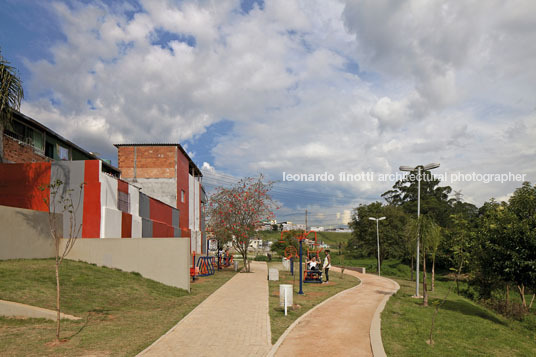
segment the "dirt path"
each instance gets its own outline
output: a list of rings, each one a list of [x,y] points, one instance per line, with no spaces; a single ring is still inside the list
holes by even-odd
[[[373,332],[371,337],[371,328],[377,308],[393,293],[398,289],[398,285],[392,280],[368,274],[363,274],[346,270],[345,273],[358,277],[362,282],[360,286],[344,291],[307,315],[288,333],[279,346],[275,345],[271,352],[276,356],[309,356],[313,355],[328,356],[373,356],[372,344],[374,344],[377,357],[384,351],[382,346],[380,351],[381,341],[381,334]],[[379,330],[379,324],[377,320],[373,327]],[[340,271],[336,268],[332,268],[333,272]]]

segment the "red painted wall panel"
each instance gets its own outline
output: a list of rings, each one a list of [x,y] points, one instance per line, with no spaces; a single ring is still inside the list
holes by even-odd
[[[100,169],[99,160],[92,160],[90,161],[85,161],[84,178],[85,183],[84,188],[83,215],[82,238],[100,238],[101,211],[101,204],[100,200],[101,192],[101,185],[99,181]]]
[[[179,228],[181,229],[181,237],[190,237],[189,222],[189,161],[187,157],[177,148],[177,208],[180,212]],[[181,192],[184,191],[184,202],[181,201]]]
[[[48,211],[48,207],[44,201],[44,197],[49,198],[50,194],[49,190],[47,186],[50,184],[51,164],[46,162],[40,162],[38,163],[16,164],[0,164],[0,205],[23,208],[41,211]],[[40,187],[45,187],[44,191],[39,190]]]
[[[118,191],[121,192],[128,194],[129,190],[129,186],[127,182],[122,180],[118,180]]]
[[[128,213],[124,212],[122,212],[121,231],[121,238],[131,238],[132,236],[132,215]]]
[[[171,207],[164,203],[153,198],[149,198],[150,208],[150,219],[154,221],[164,223],[169,226],[172,226],[172,211]]]
[[[153,221],[153,237],[158,238],[168,238],[173,237],[174,231],[173,227],[161,222],[155,221]]]

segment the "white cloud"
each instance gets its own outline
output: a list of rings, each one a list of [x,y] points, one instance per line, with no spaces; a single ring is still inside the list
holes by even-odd
[[[176,142],[191,139],[205,132],[208,126],[223,119],[235,122],[232,131],[218,138],[212,152],[214,159],[207,167],[241,176],[264,172],[278,179],[283,171],[300,173],[373,171],[379,173],[396,173],[397,166],[439,161],[443,170],[527,172],[529,180],[536,180],[533,143],[536,138],[534,89],[536,70],[531,61],[536,57],[536,46],[531,45],[536,34],[534,1],[493,2],[401,1],[285,1],[266,1],[263,11],[258,7],[246,14],[238,11],[239,1],[164,2],[142,1],[143,11],[129,17],[121,7],[111,9],[101,4],[54,5],[67,39],[51,48],[54,61],[27,62],[34,78],[28,90],[40,95],[42,99],[24,103],[23,112],[45,123],[87,149],[115,157],[114,142]],[[319,185],[296,184],[297,189],[319,189],[332,192],[336,200],[323,199],[323,206],[340,204],[340,196],[357,201],[377,199],[393,182],[337,183]],[[480,203],[492,196],[506,196],[517,184],[470,184],[453,186],[464,190],[465,198]],[[195,47],[185,40],[195,38]],[[296,208],[301,202],[296,195]]]

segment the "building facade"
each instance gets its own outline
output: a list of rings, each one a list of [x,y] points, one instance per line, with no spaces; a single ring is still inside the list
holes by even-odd
[[[63,161],[16,164],[0,164],[0,205],[29,209],[39,211],[48,212],[49,208],[45,200],[54,203],[52,186],[58,181],[62,183],[57,194],[58,198],[70,195],[72,199],[72,208],[64,209],[61,203],[51,206],[51,210],[63,214],[63,233],[65,237],[74,236],[82,238],[168,238],[181,236],[179,210],[141,192],[139,188],[102,171],[102,161],[92,160],[90,161]],[[70,221],[74,222],[72,231]]]
[[[118,164],[122,179],[139,188],[146,194],[156,198],[178,210],[180,215],[180,221],[179,226],[182,237],[190,237],[192,250],[199,252],[204,252],[206,248],[206,237],[204,224],[205,206],[207,199],[202,183],[202,173],[188,155],[181,145],[177,144],[116,144],[118,151]]]

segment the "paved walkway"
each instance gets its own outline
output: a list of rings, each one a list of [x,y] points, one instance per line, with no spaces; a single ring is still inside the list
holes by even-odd
[[[271,341],[270,322],[268,312],[268,298],[267,267],[266,263],[251,261],[251,267],[252,273],[239,273],[211,295],[167,333],[147,349],[139,354],[140,356],[265,356],[271,348]]]
[[[383,351],[381,344],[381,335],[375,334],[371,337],[371,329],[377,308],[394,292],[398,289],[398,284],[391,280],[367,274],[363,274],[347,270],[344,272],[357,277],[363,282],[360,286],[344,291],[320,306],[302,319],[287,335],[279,347],[276,345],[271,352],[276,356],[309,356],[313,355],[328,356],[373,356],[371,344],[381,347],[381,351],[375,348],[376,356],[380,356]],[[379,326],[379,318],[377,314],[375,326]],[[333,271],[341,271],[336,268],[332,268]]]

